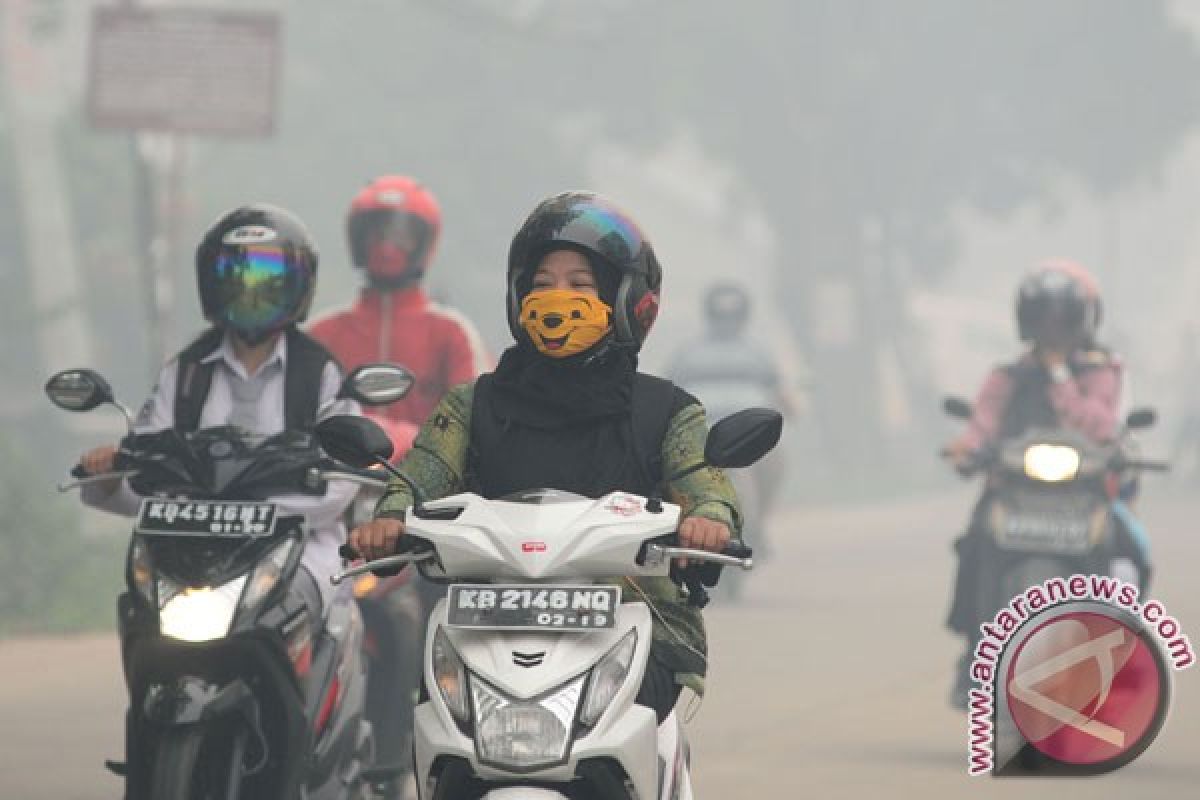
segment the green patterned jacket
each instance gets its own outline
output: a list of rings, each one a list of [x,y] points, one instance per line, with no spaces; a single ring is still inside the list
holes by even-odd
[[[473,382],[452,388],[422,426],[400,469],[417,485],[426,499],[436,499],[464,491],[473,391]],[[677,682],[702,694],[707,665],[706,635],[700,611],[688,605],[686,591],[667,578],[633,579],[621,579],[626,599],[643,599],[650,605],[654,618],[652,653],[675,672]],[[736,536],[741,527],[741,517],[734,488],[721,470],[708,467],[669,484],[666,499],[681,506],[684,516],[702,517],[725,523]],[[702,460],[707,429],[704,410],[698,403],[683,407],[670,421],[662,446],[663,474],[670,475]],[[401,481],[393,480],[376,508],[376,515],[398,517],[413,504],[411,492]]]

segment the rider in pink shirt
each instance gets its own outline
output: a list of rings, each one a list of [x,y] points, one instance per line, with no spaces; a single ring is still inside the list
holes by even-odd
[[[1071,428],[1098,442],[1111,441],[1118,433],[1123,371],[1119,358],[1097,344],[1095,337],[1102,311],[1099,289],[1093,277],[1082,267],[1068,260],[1045,261],[1021,283],[1016,301],[1019,336],[1030,348],[1013,363],[994,368],[978,393],[966,431],[946,447],[943,455],[961,470],[972,466],[982,451],[1034,428]],[[967,665],[981,615],[975,591],[981,566],[979,513],[986,505],[986,492],[972,519],[969,532],[956,541],[959,562],[948,626],[968,639],[968,653],[960,667],[953,701],[964,706],[968,684]]]
[[[1031,351],[1012,364],[995,368],[988,376],[978,394],[967,431],[950,446],[967,454],[1004,438],[1006,424],[1015,427],[1021,423],[1017,418],[1025,412],[1014,408],[1014,396],[1020,393],[1022,381],[1039,378],[1038,373],[1045,373],[1042,386],[1057,425],[1073,429],[1096,441],[1109,441],[1118,430],[1123,371],[1120,359],[1100,349],[1083,349],[1069,353],[1056,379],[1055,367],[1047,366],[1048,356]]]

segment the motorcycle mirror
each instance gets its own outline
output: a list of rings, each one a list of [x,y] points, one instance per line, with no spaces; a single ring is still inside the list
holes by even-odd
[[[380,463],[385,463],[392,457],[393,447],[391,440],[378,424],[368,418],[354,415],[336,415],[328,418],[317,425],[315,433],[318,441],[324,451],[335,460],[353,467],[364,469]]]
[[[737,412],[723,419],[711,428],[706,440],[704,455],[706,465],[721,468],[738,468],[750,466],[773,449],[781,437],[783,422],[782,414],[774,410],[763,408],[752,408]]]
[[[407,369],[398,365],[383,363],[376,363],[361,366],[352,371],[345,379],[338,393],[338,398],[349,398],[367,406],[382,406],[398,401],[407,395],[415,383],[415,376]]]
[[[75,412],[91,411],[101,405],[110,404],[116,405],[114,394],[107,380],[97,372],[90,369],[72,369],[59,372],[52,376],[45,385],[44,390],[49,399],[58,407],[64,410]]]
[[[1126,419],[1125,425],[1130,430],[1135,430],[1148,428],[1153,426],[1157,421],[1158,416],[1156,411],[1151,408],[1139,408],[1130,412]]]
[[[961,419],[970,419],[972,415],[972,408],[970,403],[960,397],[954,396],[948,396],[943,401],[942,407],[944,412],[949,416]]]

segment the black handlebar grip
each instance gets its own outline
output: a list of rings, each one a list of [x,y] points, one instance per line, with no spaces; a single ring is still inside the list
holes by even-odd
[[[82,479],[88,477],[88,474],[81,464],[76,464],[70,471],[70,477],[77,479]]]
[[[753,557],[753,549],[743,541],[738,539],[731,539],[722,551],[724,555],[742,559],[748,559]]]
[[[345,543],[340,546],[338,550],[339,555],[344,559],[350,561],[354,561],[361,558],[360,554],[349,544]]]

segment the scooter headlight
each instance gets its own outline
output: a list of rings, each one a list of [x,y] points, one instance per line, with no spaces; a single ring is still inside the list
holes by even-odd
[[[467,704],[466,670],[461,658],[451,644],[443,628],[439,627],[434,639],[432,651],[432,664],[434,678],[442,698],[455,720],[464,726],[469,722],[469,712]]]
[[[621,640],[593,669],[588,683],[585,702],[580,715],[581,722],[589,727],[594,726],[609,706],[626,679],[636,649],[637,635],[635,629],[629,631]]]
[[[203,642],[224,637],[229,631],[247,576],[243,575],[219,587],[185,588],[164,603],[159,614],[160,630],[163,635],[184,641]]]
[[[1081,462],[1080,453],[1074,448],[1069,446],[1045,444],[1035,444],[1026,449],[1024,456],[1024,470],[1026,475],[1035,480],[1052,483],[1072,480],[1078,473]]]
[[[257,608],[279,581],[283,574],[296,541],[289,537],[271,550],[258,564],[251,575],[240,603],[241,610],[249,612]]]
[[[529,770],[560,764],[567,758],[572,726],[581,697],[586,675],[582,675],[537,700],[518,700],[510,698],[472,674],[470,684],[476,724],[476,743],[481,760],[503,768]]]

